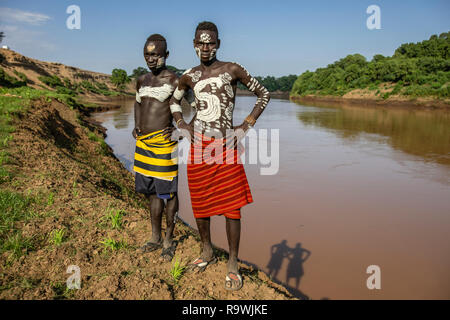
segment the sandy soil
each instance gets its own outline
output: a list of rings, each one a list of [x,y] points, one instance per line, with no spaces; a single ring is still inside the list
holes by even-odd
[[[220,261],[201,274],[185,273],[177,283],[169,273],[172,263],[163,261],[159,251],[143,254],[136,250],[151,237],[151,230],[146,199],[135,194],[133,177],[112,154],[110,148],[88,138],[88,132],[93,132],[100,138],[103,131],[94,124],[87,121],[77,112],[54,100],[50,101],[41,100],[35,102],[27,113],[18,118],[12,140],[9,144],[11,163],[6,165],[7,170],[15,173],[14,178],[0,187],[5,190],[10,190],[41,199],[33,205],[34,218],[17,224],[23,236],[33,240],[34,248],[18,258],[11,258],[7,252],[0,256],[0,299],[293,299],[286,289],[270,280],[264,273],[244,264],[240,264],[245,286],[239,291],[231,293],[224,289],[227,253],[216,249]],[[200,247],[197,234],[178,220],[175,232],[175,239],[178,243],[176,254],[184,265],[192,261],[199,255]],[[66,272],[69,265],[78,265],[81,271],[81,290],[66,290],[66,281],[69,276]],[[124,212],[122,229],[113,229],[104,217],[111,207]],[[126,242],[126,247],[116,250],[106,250],[100,242],[108,237]],[[65,229],[64,241],[58,246],[51,243],[49,233],[56,229]]]
[[[9,76],[18,77],[14,74],[14,70],[23,74],[28,78],[27,86],[37,89],[51,89],[42,83],[38,78],[41,76],[50,76],[57,75],[60,79],[67,78],[72,82],[80,82],[84,80],[93,81],[106,84],[109,90],[114,91],[116,90],[110,79],[110,75],[97,72],[89,71],[55,62],[46,62],[24,56],[19,53],[9,49],[0,49],[0,53],[5,59],[1,62],[1,66]],[[102,96],[91,93],[87,93],[82,96],[85,101],[94,102],[97,100],[102,101]],[[134,85],[132,82],[127,84],[125,91],[130,92],[134,92]]]

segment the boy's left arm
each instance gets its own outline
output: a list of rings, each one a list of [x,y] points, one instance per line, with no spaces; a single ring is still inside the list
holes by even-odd
[[[268,90],[263,86],[253,77],[252,77],[244,67],[236,63],[232,63],[232,71],[238,81],[242,83],[252,92],[258,97],[255,105],[251,113],[247,117],[242,125],[234,128],[237,129],[242,129],[246,132],[249,128],[253,127],[256,121],[264,110],[268,103],[270,99],[270,95]]]

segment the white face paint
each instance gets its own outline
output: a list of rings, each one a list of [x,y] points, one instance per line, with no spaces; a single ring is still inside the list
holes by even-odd
[[[211,37],[210,35],[206,33],[202,33],[200,36],[200,41],[202,41],[204,43],[210,43],[211,41]]]
[[[213,60],[215,58],[217,49],[215,48],[213,49],[212,49],[210,53],[209,60]]]
[[[195,50],[198,57],[201,58],[201,52],[200,48],[196,47],[195,46]]]
[[[156,67],[159,68],[163,67],[165,63],[165,59],[164,57],[160,57],[157,61],[157,63]]]

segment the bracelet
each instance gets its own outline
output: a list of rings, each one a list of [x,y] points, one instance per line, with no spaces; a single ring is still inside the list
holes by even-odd
[[[177,126],[178,128],[179,126],[179,122],[184,120],[182,119],[182,117],[181,119],[177,120],[176,124]]]
[[[248,115],[245,119],[244,121],[248,123],[252,128],[256,122],[256,121],[252,115]]]

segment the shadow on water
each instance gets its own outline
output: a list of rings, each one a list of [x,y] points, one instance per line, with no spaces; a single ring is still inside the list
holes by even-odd
[[[423,158],[424,160],[446,165],[450,165],[450,112],[437,110],[429,111],[415,110],[381,109],[350,106],[344,106],[336,108],[323,108],[325,112],[317,112],[317,107],[312,111],[307,110],[298,112],[296,117],[306,126],[316,126],[330,130],[340,138],[349,140],[357,138],[362,133],[377,134],[388,138],[387,143],[395,149]]]
[[[272,245],[271,250],[270,248],[271,257],[266,268],[268,269],[268,274],[272,280],[286,287],[291,294],[300,299],[308,299],[310,298],[299,289],[301,279],[304,275],[304,270],[303,263],[310,257],[311,253],[310,251],[302,247],[301,243],[297,243],[294,248],[290,248],[287,244],[287,240],[282,240],[280,243]],[[278,278],[278,274],[283,264],[284,260],[287,260],[288,266],[287,264],[286,278],[284,283]],[[295,286],[291,286],[290,282],[292,278],[294,280]]]

